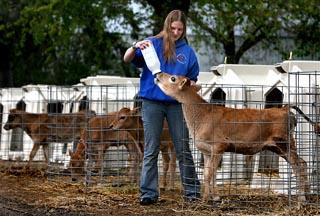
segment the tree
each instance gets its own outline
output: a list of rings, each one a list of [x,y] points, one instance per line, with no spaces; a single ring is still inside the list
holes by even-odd
[[[243,55],[250,49],[259,44],[277,48],[283,51],[278,39],[284,34],[292,37],[296,44],[295,54],[301,56],[309,56],[314,59],[319,59],[319,45],[320,24],[319,5],[317,0],[310,0],[307,4],[301,0],[273,1],[238,0],[234,1],[202,0],[187,1],[177,0],[166,0],[161,2],[153,0],[120,0],[116,1],[104,0],[81,0],[77,1],[67,0],[62,1],[48,0],[9,0],[0,2],[0,87],[19,86],[32,83],[36,84],[40,83],[65,85],[78,83],[79,79],[90,75],[101,74],[131,76],[138,76],[139,71],[128,64],[124,64],[122,60],[123,55],[132,40],[140,39],[147,34],[156,34],[161,31],[164,19],[170,10],[181,9],[189,16],[189,28],[193,25],[193,33],[197,36],[195,41],[204,41],[207,46],[216,47],[223,49],[228,63],[238,63]],[[141,4],[144,10],[135,12],[132,6],[133,2]],[[288,55],[287,49],[284,53]]]
[[[284,27],[287,32],[294,36],[296,47],[293,51],[296,56],[304,57],[307,56],[312,59],[320,60],[320,12],[320,6],[319,1],[315,0],[303,1],[296,0],[289,8],[290,14],[288,17],[285,27]]]
[[[16,35],[14,23],[19,17],[19,11],[21,7],[23,7],[24,3],[22,0],[19,4],[14,1],[8,0],[10,1],[1,1],[0,4],[0,86],[7,87],[13,86],[13,80],[12,65],[10,61],[11,56],[13,55],[13,51],[12,47],[13,47],[15,43],[15,39]]]
[[[301,56],[308,56],[314,59],[319,59],[320,16],[319,13],[320,6],[318,0],[302,1],[298,0],[278,1],[269,1],[239,0],[235,1],[203,0],[193,1],[190,8],[189,15],[194,24],[196,34],[198,39],[200,38],[205,39],[208,46],[215,46],[223,49],[228,63],[238,63],[245,52],[260,43],[270,48],[270,47],[280,52],[287,59],[289,50],[284,50],[281,43],[281,38],[292,38],[295,42],[294,52]]]
[[[123,41],[127,40],[114,26],[135,26],[137,17],[126,7],[130,2],[129,0],[109,1],[82,0],[78,1],[67,0],[63,1],[35,0],[32,1],[21,1],[17,4],[1,3],[2,17],[6,18],[4,22],[0,23],[0,46],[7,52],[2,55],[8,59],[1,62],[0,71],[4,74],[8,74],[8,76],[2,76],[2,80],[12,78],[12,86],[19,86],[30,83],[61,84],[74,84],[78,82],[80,78],[96,74],[113,74],[129,76],[137,76],[138,71],[123,63],[122,56],[128,45]],[[10,19],[10,15],[13,7],[16,13],[15,19]],[[114,22],[117,25],[109,25]],[[17,1],[9,1],[14,3]]]
[[[208,35],[206,43],[213,46],[221,43],[221,45],[227,58],[227,63],[238,63],[243,54],[251,48],[261,42],[276,38],[281,28],[283,18],[282,16],[286,14],[286,6],[287,2],[279,1],[266,1],[244,0],[230,1],[232,2],[215,0],[201,0],[193,2],[190,8],[189,14],[191,19],[194,24],[194,29],[198,37],[206,38],[202,35]],[[240,40],[236,40],[238,36],[242,36]]]

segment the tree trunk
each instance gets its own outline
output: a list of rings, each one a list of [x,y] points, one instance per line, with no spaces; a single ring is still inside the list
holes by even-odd
[[[12,87],[13,85],[13,75],[10,69],[10,51],[8,46],[1,44],[0,47],[1,52],[0,53],[0,87]]]
[[[238,64],[239,60],[239,59],[236,58],[236,47],[235,43],[234,32],[232,31],[230,31],[229,36],[229,38],[225,41],[223,43],[224,50],[226,58],[227,58],[225,63],[230,64]]]

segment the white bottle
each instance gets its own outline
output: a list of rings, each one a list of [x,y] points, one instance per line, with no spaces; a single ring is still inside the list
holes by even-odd
[[[161,72],[160,67],[160,62],[156,52],[153,45],[151,41],[149,41],[149,46],[142,50],[141,51],[147,66],[154,76],[157,73]]]

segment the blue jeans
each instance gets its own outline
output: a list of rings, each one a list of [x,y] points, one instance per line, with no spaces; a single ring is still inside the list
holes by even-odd
[[[145,198],[158,199],[159,194],[158,187],[158,168],[157,164],[160,147],[160,138],[162,131],[164,118],[166,118],[168,122],[170,134],[174,145],[178,161],[179,161],[180,176],[184,190],[184,195],[187,197],[200,197],[200,183],[197,176],[193,159],[189,146],[189,134],[184,119],[181,104],[175,103],[167,103],[147,100],[143,98],[142,109],[142,117],[144,129],[144,154],[140,187],[141,198]]]

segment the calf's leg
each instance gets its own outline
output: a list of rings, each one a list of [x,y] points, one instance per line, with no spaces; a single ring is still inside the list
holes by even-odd
[[[163,161],[163,176],[161,184],[162,188],[166,189],[167,185],[167,175],[169,167],[170,159],[169,155],[168,148],[161,148],[161,152]]]
[[[213,151],[211,155],[211,162],[210,166],[212,167],[211,170],[212,173],[208,173],[210,174],[208,175],[212,177],[212,184],[210,188],[212,191],[211,190],[212,197],[214,201],[218,200],[221,198],[217,195],[216,186],[216,176],[217,170],[219,166],[222,156],[223,155],[218,152]]]
[[[129,166],[129,171],[128,175],[130,180],[134,183],[138,183],[139,181],[139,167],[141,159],[140,154],[136,148],[136,145],[132,145],[132,143],[126,143],[125,146],[129,154],[128,160]]]
[[[30,165],[34,158],[36,154],[40,147],[40,143],[36,142],[35,142],[33,146],[29,156],[29,160],[27,164],[27,167],[30,167]]]
[[[48,164],[49,160],[49,146],[47,143],[42,145],[44,157],[45,157],[46,164]]]
[[[175,178],[176,170],[176,154],[173,146],[172,144],[172,148],[169,147],[170,154],[169,171],[169,182],[170,184],[169,189],[174,189]]]
[[[211,158],[211,149],[210,145],[205,142],[198,140],[196,140],[196,145],[197,149],[201,152],[204,158],[204,178],[203,182],[204,186],[203,185],[204,191],[203,189],[203,194],[202,198],[204,202],[207,202],[209,198],[210,190],[210,184],[212,177],[212,175],[208,174],[213,172],[209,170],[212,168],[211,163],[212,165]]]
[[[290,149],[286,148],[287,145],[288,147],[288,143],[279,142],[277,143],[277,147],[271,148],[270,150],[278,154],[283,158],[291,165],[293,170],[297,177],[298,188],[300,192],[300,194],[298,198],[300,202],[305,202],[306,200],[305,194],[309,192],[310,192],[310,187],[308,182],[307,171],[307,165],[305,161],[301,158],[298,156],[297,151],[295,144],[295,140],[291,137],[290,145]]]

